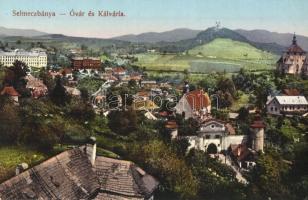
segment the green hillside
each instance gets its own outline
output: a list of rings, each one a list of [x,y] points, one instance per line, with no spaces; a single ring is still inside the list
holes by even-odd
[[[278,56],[258,49],[247,43],[226,39],[218,38],[209,43],[191,49],[184,53],[172,54],[147,53],[143,54],[137,54],[138,60],[137,64],[144,67],[149,70],[169,70],[180,71],[187,69],[192,72],[197,72],[208,73],[214,71],[220,71],[235,72],[242,68],[257,70],[269,69],[273,68]]]

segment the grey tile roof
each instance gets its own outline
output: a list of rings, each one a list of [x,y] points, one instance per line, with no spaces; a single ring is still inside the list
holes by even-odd
[[[133,163],[129,161],[118,160],[104,157],[97,157],[95,164],[95,170],[98,177],[101,186],[101,190],[107,193],[111,193],[120,194],[127,197],[142,198],[151,196],[151,195],[158,185],[158,181],[138,167]]]
[[[122,199],[133,200],[146,199],[152,196],[153,191],[158,187],[158,183],[155,179],[133,163],[129,161],[118,160],[99,156],[96,157],[95,166],[91,165],[89,158],[92,152],[92,144],[69,150],[62,153],[6,181],[0,185],[0,200],[13,199],[11,200],[34,199],[82,199],[113,200],[124,200]]]
[[[76,148],[62,153],[18,175],[0,185],[0,199],[85,199],[98,192],[100,187],[97,178],[87,157],[81,150]]]

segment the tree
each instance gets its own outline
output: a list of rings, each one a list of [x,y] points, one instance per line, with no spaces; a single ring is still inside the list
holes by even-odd
[[[171,141],[171,148],[172,148],[174,152],[176,152],[179,157],[184,157],[186,153],[189,146],[189,143],[187,139],[185,138],[179,138],[181,139],[176,139]]]
[[[51,92],[55,86],[55,82],[51,75],[50,76],[49,72],[44,69],[41,69],[41,70],[39,74],[40,79],[41,79],[46,86],[49,92]]]
[[[238,183],[236,178],[233,169],[228,166],[223,164],[215,158],[212,158],[207,154],[201,150],[191,149],[187,155],[185,159],[195,178],[197,178],[199,185],[198,195],[198,199],[202,199],[205,197],[208,199],[230,199],[234,200],[245,199],[244,188],[242,184]]]
[[[92,105],[84,101],[80,100],[73,100],[70,106],[70,110],[69,115],[78,120],[85,121],[90,121],[94,119],[95,117],[95,113],[93,109]]]
[[[289,170],[289,166],[283,160],[281,156],[277,153],[273,151],[270,151],[265,154],[261,154],[258,158],[256,163],[256,167],[250,172],[250,180],[247,180],[251,183],[250,186],[251,188],[255,188],[254,191],[258,191],[258,193],[261,197],[261,199],[269,199],[267,198],[276,199],[291,199],[291,195],[285,183],[285,178]]]
[[[308,162],[308,144],[306,143],[301,143],[296,146],[294,153],[295,153],[294,164],[293,164],[291,173],[292,181],[290,184],[294,190],[294,194],[295,192],[299,198],[299,199],[303,199],[307,198],[308,194],[308,174],[307,170]]]
[[[178,158],[178,157],[166,144],[161,141],[157,140],[152,140],[144,143],[139,142],[131,145],[130,150],[130,158],[140,165],[146,169],[146,171],[158,178],[161,184],[161,188],[165,191],[164,193],[169,195],[174,194],[168,199],[195,199],[198,189],[198,183],[192,172],[188,167],[184,160]]]
[[[135,80],[129,80],[128,83],[128,87],[133,88],[134,88],[138,85],[137,84]]]
[[[19,115],[19,109],[12,103],[7,100],[4,96],[0,96],[2,102],[0,105],[0,143],[13,143],[17,142],[18,136],[21,129],[22,124],[21,119]]]
[[[132,109],[130,108],[126,111],[111,111],[108,116],[109,121],[108,125],[112,131],[113,131],[119,134],[126,135],[127,135],[133,131],[136,130],[137,126],[137,117],[136,112]]]
[[[249,110],[247,108],[243,107],[242,106],[239,110],[239,114],[238,119],[242,121],[248,121],[249,117]]]
[[[90,96],[90,95],[87,89],[86,88],[82,88],[80,89],[81,95],[81,99],[85,102],[87,102],[89,100]]]
[[[26,83],[25,79],[24,79],[27,74],[28,70],[28,66],[24,63],[20,61],[16,60],[13,64],[13,66],[9,67],[5,73],[4,84],[13,86],[22,96],[31,96],[31,95],[30,91],[26,88]]]
[[[62,84],[61,79],[58,77],[56,81],[56,84],[54,88],[51,92],[50,94],[50,98],[54,104],[58,105],[59,106],[63,106],[70,102],[71,98],[71,97],[67,92],[63,85]]]

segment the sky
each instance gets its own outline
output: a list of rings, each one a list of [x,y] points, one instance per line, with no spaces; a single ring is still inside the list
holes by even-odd
[[[286,33],[285,32],[308,36],[308,0],[0,0],[0,26],[11,28],[34,29],[49,33],[59,33],[72,36],[107,38],[127,34],[137,34],[150,31],[157,32],[167,31],[177,28],[187,28],[201,30],[214,26],[216,21],[220,22],[221,26],[233,29],[265,29],[271,31]],[[35,11],[55,12],[56,16],[51,18],[45,17],[22,17],[12,16],[13,10],[20,11]],[[104,10],[113,11],[120,11],[124,13],[126,17],[98,17],[100,16],[88,17],[87,15],[90,10],[94,11],[96,15],[98,11]],[[86,16],[82,17],[70,16],[69,14],[72,9],[75,11],[84,11]],[[59,15],[64,12],[67,15]]]

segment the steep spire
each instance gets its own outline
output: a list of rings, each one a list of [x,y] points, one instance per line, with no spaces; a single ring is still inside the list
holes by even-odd
[[[294,32],[292,43],[293,45],[297,45],[297,41],[295,33]]]

